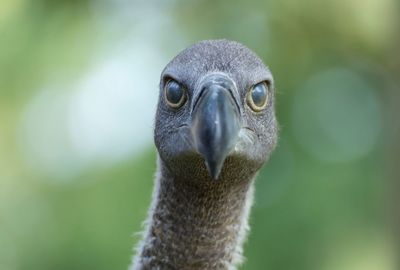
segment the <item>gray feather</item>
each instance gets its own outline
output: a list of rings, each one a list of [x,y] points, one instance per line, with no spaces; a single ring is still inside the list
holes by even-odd
[[[178,54],[165,68],[161,75],[159,99],[155,121],[154,139],[158,152],[158,171],[156,177],[152,206],[150,207],[143,239],[140,243],[131,269],[235,269],[242,261],[242,245],[245,240],[248,229],[248,218],[253,199],[254,179],[261,166],[267,161],[276,144],[278,131],[274,105],[275,88],[271,73],[258,56],[246,47],[236,42],[225,40],[211,40],[197,43]],[[239,133],[239,138],[235,147],[225,160],[218,180],[211,179],[201,155],[194,151],[190,126],[193,110],[193,103],[201,91],[202,81],[211,74],[222,74],[232,80],[238,93],[237,100],[243,125]],[[188,99],[185,105],[179,109],[171,109],[165,101],[163,89],[168,78],[173,78],[184,86],[187,92]],[[267,107],[259,112],[253,112],[246,102],[246,96],[251,86],[266,80],[269,85],[269,99]]]

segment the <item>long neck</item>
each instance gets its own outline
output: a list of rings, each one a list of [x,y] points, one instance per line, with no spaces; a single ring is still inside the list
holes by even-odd
[[[253,180],[227,182],[229,181],[210,181],[210,179],[176,179],[162,168],[157,177],[153,198],[153,204],[150,210],[145,238],[139,247],[138,252],[133,269],[233,269],[242,260],[242,245],[248,229],[248,217],[253,198]]]

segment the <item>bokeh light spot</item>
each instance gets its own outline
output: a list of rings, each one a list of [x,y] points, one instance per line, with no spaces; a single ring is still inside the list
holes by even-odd
[[[292,115],[292,121],[297,141],[311,154],[320,160],[337,162],[354,160],[363,157],[373,150],[379,138],[382,126],[381,113],[381,104],[374,87],[368,80],[352,70],[344,69],[332,69],[316,74],[295,94]]]

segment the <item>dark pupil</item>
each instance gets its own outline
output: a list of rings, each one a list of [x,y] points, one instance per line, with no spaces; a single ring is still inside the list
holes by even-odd
[[[264,105],[266,98],[267,93],[266,92],[266,88],[264,84],[262,83],[257,85],[253,88],[251,95],[252,95],[253,102],[256,106],[261,107]]]
[[[177,82],[171,81],[167,84],[166,94],[168,101],[172,103],[173,104],[178,104],[181,100],[184,93],[183,94],[183,90],[181,87]]]

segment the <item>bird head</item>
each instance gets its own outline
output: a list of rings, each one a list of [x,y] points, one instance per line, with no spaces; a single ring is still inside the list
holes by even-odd
[[[259,57],[244,45],[233,41],[223,40],[211,40],[200,42],[184,50],[168,63],[161,75],[159,101],[156,115],[155,132],[155,143],[159,153],[160,160],[170,173],[184,179],[192,179],[203,177],[214,179],[235,178],[254,175],[266,161],[274,148],[277,140],[277,124],[274,108],[274,97],[275,89],[272,74]]]

